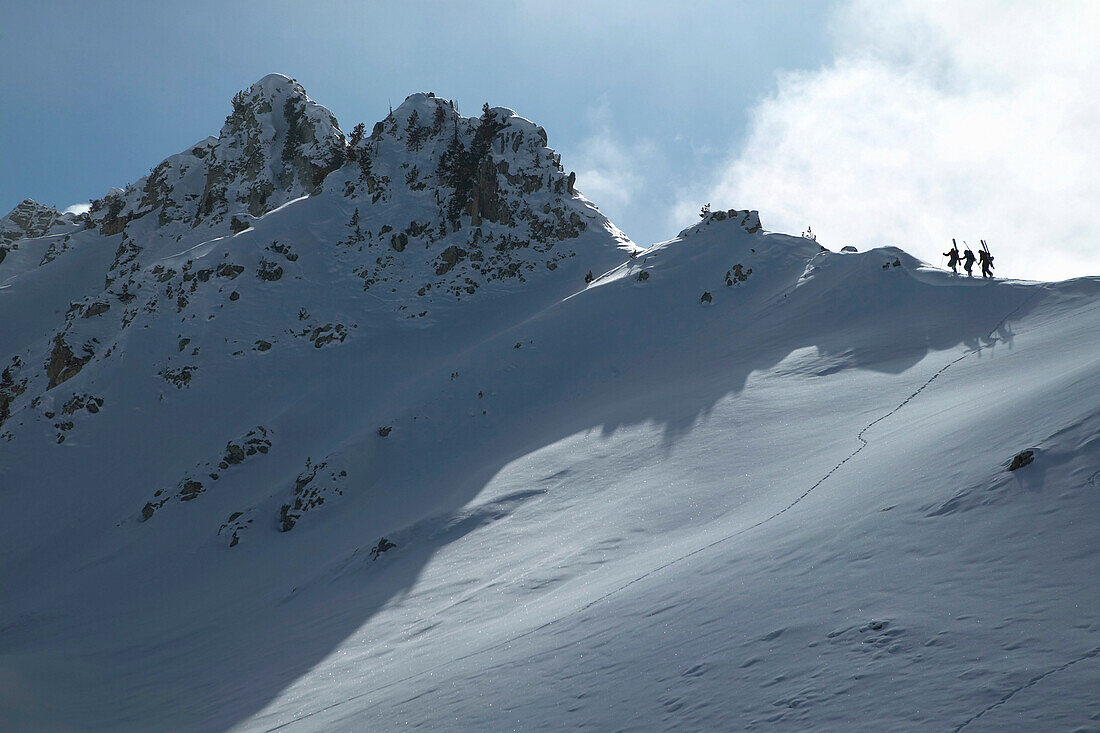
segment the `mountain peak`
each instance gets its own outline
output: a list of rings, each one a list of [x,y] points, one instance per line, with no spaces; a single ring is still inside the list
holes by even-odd
[[[19,240],[44,236],[55,226],[59,224],[70,225],[76,220],[74,215],[60,212],[54,207],[41,204],[27,197],[0,220],[0,262],[6,257],[8,246]]]
[[[345,161],[345,138],[332,112],[310,99],[298,82],[280,74],[269,74],[233,97],[232,108],[218,136],[208,138],[155,166],[149,176],[92,203],[91,220],[106,235],[121,233],[128,223],[156,210],[158,226],[181,225],[190,229],[201,224],[226,226],[233,221],[257,217],[296,198],[317,192],[323,179]]]
[[[308,247],[313,257],[337,259],[331,266],[352,276],[351,287],[383,294],[403,318],[427,318],[457,301],[488,292],[504,294],[529,281],[546,282],[556,294],[568,291],[591,270],[603,272],[622,261],[636,246],[574,188],[575,175],[565,171],[543,128],[506,107],[484,106],[478,116],[463,117],[452,102],[427,91],[411,94],[371,129],[359,123],[346,138],[332,112],[310,99],[297,81],[282,74],[269,74],[235,95],[221,132],[157,164],[147,177],[92,202],[91,212],[75,221],[89,229],[88,238],[122,236],[109,248],[117,253],[105,272],[106,291],[138,315],[169,271],[179,273],[177,254],[195,250],[194,260],[206,258],[216,245],[217,257],[233,257],[233,267],[252,267],[250,245],[267,236],[265,244],[285,250],[286,221],[315,221],[296,236],[299,252]],[[33,263],[50,261],[64,249],[80,247],[81,239],[66,239]],[[293,210],[261,225],[260,219],[292,204]],[[270,257],[254,264],[263,280]]]
[[[249,92],[255,94],[263,94],[270,97],[279,96],[284,96],[289,93],[305,94],[303,87],[294,79],[286,75],[278,73],[270,73],[261,78],[250,87]]]

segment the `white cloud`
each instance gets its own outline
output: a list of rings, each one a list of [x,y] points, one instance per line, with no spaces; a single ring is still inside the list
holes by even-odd
[[[584,167],[577,169],[577,187],[585,196],[598,205],[615,221],[614,213],[626,210],[632,204],[645,185],[648,165],[657,154],[656,146],[649,140],[624,141],[616,131],[607,98],[602,96],[598,103],[587,111],[591,133],[580,142],[575,151],[570,157],[582,163]]]
[[[88,212],[91,208],[89,203],[77,203],[79,204],[74,204],[64,209],[62,213],[81,214]]]
[[[935,265],[951,238],[989,241],[997,258],[998,275],[1048,280],[1100,273],[1100,92],[1100,3],[950,2],[877,2],[854,0],[838,10],[829,29],[836,39],[836,61],[818,71],[781,74],[777,92],[756,107],[742,151],[727,161],[709,190],[676,208],[681,222],[693,218],[702,197],[720,207],[757,208],[767,229],[800,233],[809,223],[826,246],[897,244]]]

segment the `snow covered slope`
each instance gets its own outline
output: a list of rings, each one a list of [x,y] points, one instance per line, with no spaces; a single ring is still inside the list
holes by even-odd
[[[206,141],[78,218],[20,241],[0,273],[0,341],[0,475],[3,603],[0,609],[0,715],[18,728],[263,730],[462,729],[1087,729],[1100,723],[1100,542],[1100,279],[1050,284],[968,280],[929,268],[896,248],[832,254],[809,240],[764,231],[755,211],[717,211],[671,240],[641,251],[574,190],[540,128],[500,107],[466,119],[439,98],[415,94],[374,129],[347,135],[289,79],[269,76],[238,97],[220,138]],[[1033,461],[1010,473],[1011,459],[1028,449]],[[57,257],[30,261],[57,240]]]

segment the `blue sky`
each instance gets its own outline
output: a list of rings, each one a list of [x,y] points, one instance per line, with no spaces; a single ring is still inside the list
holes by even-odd
[[[578,172],[578,187],[641,245],[667,238],[692,221],[700,205],[759,209],[766,228],[797,233],[810,224],[827,246],[896,244],[935,264],[949,237],[990,240],[997,251],[999,274],[1047,279],[1100,273],[1100,248],[1091,215],[1100,196],[1100,22],[1100,3],[978,0],[964,4],[939,0],[742,3],[618,2],[228,2],[7,2],[0,5],[0,211],[27,197],[64,208],[135,180],[164,158],[219,130],[235,93],[271,71],[292,75],[349,130],[359,120],[371,125],[411,92],[431,90],[475,115],[484,101],[514,109],[544,126],[567,168]]]
[[[26,196],[61,207],[102,195],[108,188],[135,180],[164,158],[221,129],[233,94],[272,71],[298,78],[312,98],[331,109],[346,131],[361,120],[369,127],[412,92],[430,90],[455,101],[465,114],[478,114],[483,102],[509,107],[543,125],[567,166],[607,177],[604,184],[582,189],[636,239],[655,240],[675,235],[666,219],[676,192],[696,181],[708,155],[738,145],[754,101],[775,89],[775,68],[802,68],[823,64],[829,50],[820,29],[827,16],[826,4],[791,1],[774,10],[754,3],[699,3],[686,12],[679,3],[533,3],[141,2],[12,3],[0,5],[0,85],[3,89],[1,210],[7,211]],[[626,169],[631,173],[599,173],[605,163]],[[615,195],[617,174],[631,195]]]

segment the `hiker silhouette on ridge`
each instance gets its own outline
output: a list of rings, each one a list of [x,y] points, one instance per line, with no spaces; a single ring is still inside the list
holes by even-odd
[[[983,249],[979,251],[979,258],[981,266],[981,271],[983,279],[987,277],[992,278],[993,261],[993,257],[987,248],[983,247]]]
[[[972,268],[976,260],[976,257],[972,250],[968,247],[963,256],[964,265],[963,266],[968,277],[973,277]]]
[[[948,257],[948,266],[952,269],[953,273],[958,274],[956,267],[958,263],[962,258],[960,254],[954,238],[952,241],[953,245],[952,249],[943,254]]]

